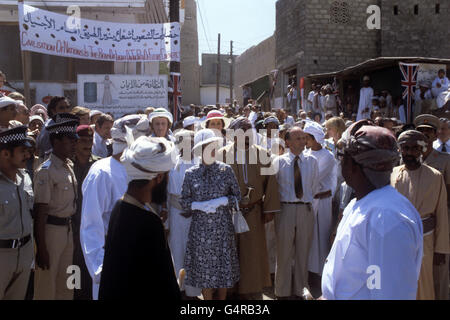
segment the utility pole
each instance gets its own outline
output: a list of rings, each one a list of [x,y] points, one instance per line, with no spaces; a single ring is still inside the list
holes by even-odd
[[[216,82],[216,105],[219,104],[219,98],[220,92],[219,88],[220,84],[220,75],[221,71],[220,58],[220,52],[221,36],[219,32],[218,37],[218,45],[217,64],[217,70],[216,75],[217,73]]]
[[[179,0],[170,0],[169,5],[169,22],[175,23],[180,21],[179,10],[180,12],[179,5]],[[173,96],[174,95],[169,93],[169,101],[173,101],[172,104],[172,111],[174,119],[174,122],[178,120],[177,117],[178,111],[175,105],[177,103],[173,97]],[[175,73],[180,73],[180,62],[174,61],[170,61],[170,74]],[[181,81],[181,75],[180,77],[180,83]],[[171,105],[169,102],[169,106]],[[175,87],[174,90],[175,92]]]
[[[230,41],[230,104],[233,105],[233,68],[234,64],[233,53],[233,41]]]

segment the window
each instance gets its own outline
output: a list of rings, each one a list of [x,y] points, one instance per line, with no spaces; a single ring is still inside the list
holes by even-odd
[[[419,14],[419,5],[415,5],[414,8],[414,14],[417,15]]]
[[[438,14],[440,13],[440,4],[436,4],[435,9],[435,13]]]
[[[394,7],[394,15],[398,15],[398,7],[396,4]]]

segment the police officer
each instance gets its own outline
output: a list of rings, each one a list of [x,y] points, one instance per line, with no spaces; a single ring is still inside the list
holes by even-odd
[[[34,253],[32,237],[32,217],[31,212],[33,205],[33,192],[31,180],[24,169],[28,158],[28,149],[30,145],[26,137],[27,126],[20,126],[0,133],[0,300],[24,300],[26,292]]]
[[[448,207],[450,208],[449,201],[450,203],[450,154],[437,151],[433,148],[433,144],[437,137],[437,133],[440,127],[440,120],[436,116],[428,114],[424,114],[417,117],[414,122],[416,129],[424,134],[427,138],[427,151],[423,155],[423,160],[425,164],[438,170],[443,175],[447,190]],[[437,300],[448,300],[449,296],[449,255],[445,255],[442,261],[434,261],[433,270],[434,285],[435,291],[435,296]]]
[[[68,267],[72,265],[73,253],[73,236],[71,223],[72,217],[76,211],[77,185],[72,162],[70,158],[74,157],[77,138],[76,129],[79,123],[77,116],[65,113],[54,115],[54,123],[47,127],[50,136],[50,140],[53,150],[48,160],[43,163],[36,171],[34,183],[35,199],[35,234],[37,249],[34,300],[73,300],[73,290],[67,286],[68,275]]]
[[[82,191],[81,187],[86,176],[94,162],[100,159],[99,157],[93,155],[92,151],[94,131],[89,125],[80,125],[77,129],[77,134],[79,137],[77,143],[75,156],[73,161],[74,165],[74,171],[78,186],[77,209],[73,219],[74,250],[73,259],[74,265],[80,266],[81,282],[80,281],[81,288],[74,289],[74,300],[92,300],[92,279],[86,266],[80,241],[80,226],[81,222],[82,196]]]

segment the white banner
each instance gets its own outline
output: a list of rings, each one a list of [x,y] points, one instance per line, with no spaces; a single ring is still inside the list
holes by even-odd
[[[128,24],[112,22],[104,22],[79,18],[51,12],[19,3],[19,22],[21,47],[22,51],[32,51],[47,54],[85,59],[111,61],[130,62],[167,61],[180,61],[180,23],[150,24]]]
[[[133,113],[139,110],[143,111],[148,107],[152,107],[156,108],[161,107],[168,108],[168,75],[153,76],[137,75],[78,75],[77,91],[78,93],[78,105],[86,107],[90,109],[96,109],[106,113],[110,111],[117,119],[127,113]]]

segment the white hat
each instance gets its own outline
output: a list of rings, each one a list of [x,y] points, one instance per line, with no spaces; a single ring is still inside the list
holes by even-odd
[[[14,105],[17,106],[21,104],[22,102],[23,101],[18,101],[5,96],[1,96],[3,97],[0,97],[0,108],[3,108],[10,105]]]
[[[213,110],[209,112],[208,113],[206,119],[202,124],[202,128],[206,128],[206,125],[208,121],[217,119],[222,120],[224,124],[224,128],[222,129],[226,129],[229,125],[231,121],[229,118],[225,118],[222,112],[221,112],[217,110]]]
[[[188,116],[190,117],[186,117],[183,121],[183,128],[185,128],[189,126],[194,125],[196,122],[196,118],[193,116]]]
[[[153,111],[153,112],[149,114],[149,120],[151,124],[153,120],[153,119],[161,117],[168,119],[169,123],[169,127],[171,127],[173,123],[173,117],[171,113],[167,110],[164,108],[158,108]]]
[[[306,121],[305,124],[305,126],[303,130],[304,132],[314,136],[315,140],[320,144],[323,144],[325,135],[323,128],[318,124],[315,122],[310,121]]]
[[[195,134],[194,139],[194,146],[193,151],[194,151],[199,148],[210,143],[215,142],[223,141],[223,138],[217,137],[212,129],[202,129]]]
[[[366,76],[363,77],[363,81],[370,81],[370,77],[366,75]]]
[[[104,113],[98,110],[91,110],[89,114],[90,117],[92,117],[96,115],[100,115]]]
[[[44,121],[40,115],[34,115],[29,118],[29,123],[30,123],[35,120],[37,120],[43,123],[44,123]]]

